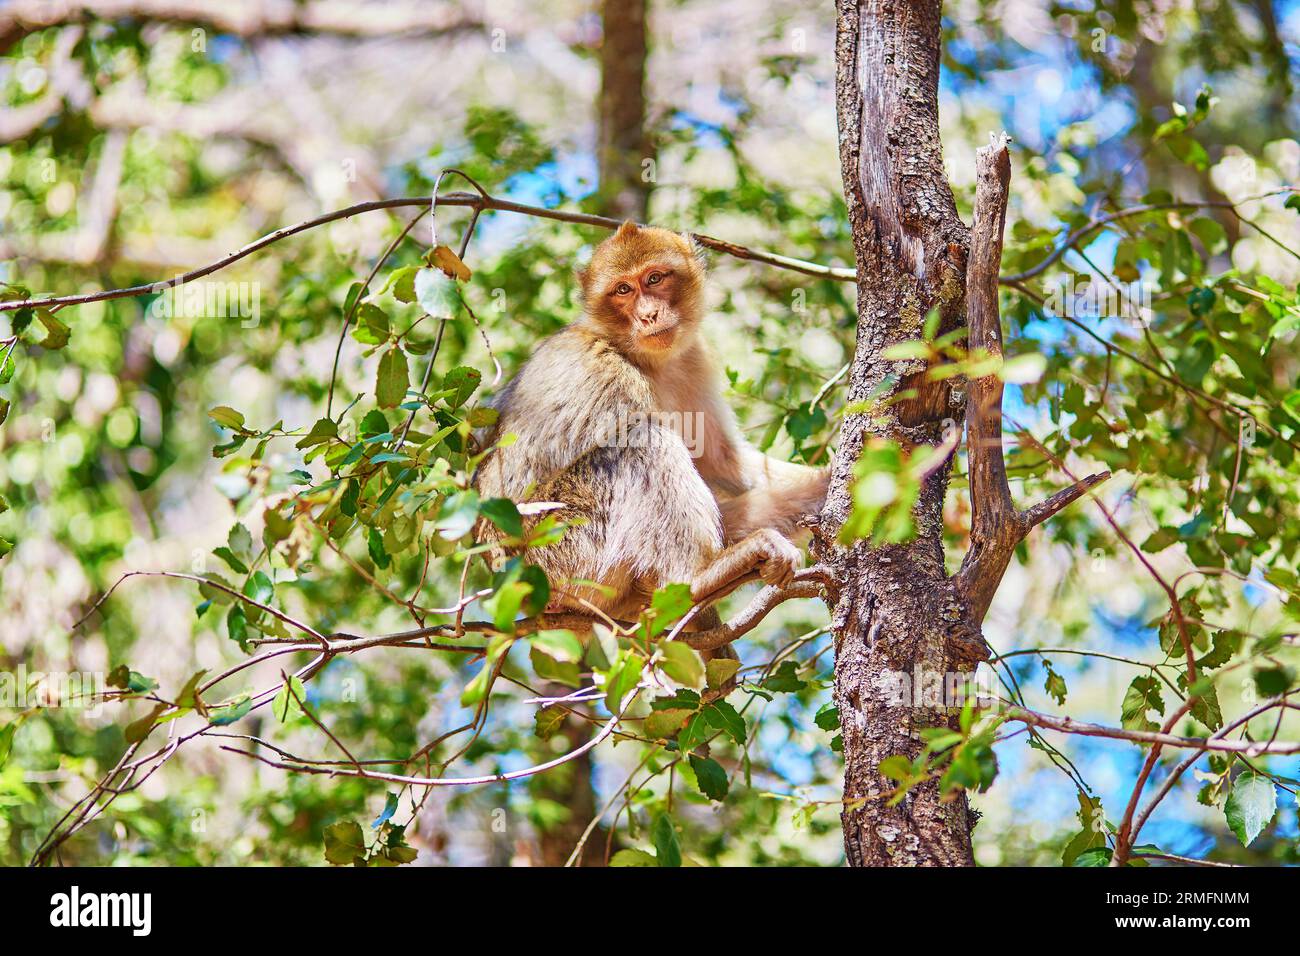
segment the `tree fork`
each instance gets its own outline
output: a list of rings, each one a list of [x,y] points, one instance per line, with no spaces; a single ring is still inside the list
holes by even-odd
[[[896,754],[913,759],[922,751],[921,728],[956,723],[943,695],[951,677],[971,672],[989,653],[979,628],[1016,544],[1033,528],[1108,476],[1094,475],[1022,513],[1012,507],[1001,444],[1001,384],[996,375],[970,382],[970,399],[944,382],[929,382],[923,360],[892,361],[883,357],[890,346],[921,337],[927,315],[937,310],[942,332],[963,326],[969,307],[971,347],[1002,355],[997,279],[1010,169],[1005,135],[980,152],[974,231],[962,224],[943,168],[938,118],[941,0],[837,0],[836,85],[842,175],[857,259],[858,338],[849,373],[848,400],[869,410],[845,418],[817,543],[818,556],[829,575],[836,662],[834,691],[844,742],[845,792],[842,816],[847,860],[852,865],[973,866],[971,834],[975,819],[964,792],[942,799],[936,779],[916,785],[894,807],[887,804],[894,785],[879,773],[880,762]],[[904,543],[874,547],[866,540],[843,545],[835,541],[850,512],[853,468],[867,442],[884,439],[911,450],[938,448],[962,415],[966,415],[973,517],[972,546],[959,573],[949,578],[944,565],[942,512],[949,463],[925,475],[912,515],[916,536]]]

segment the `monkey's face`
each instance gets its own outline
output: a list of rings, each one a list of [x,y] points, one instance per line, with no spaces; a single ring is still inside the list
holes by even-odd
[[[684,237],[668,230],[626,223],[596,249],[590,266],[581,275],[586,312],[604,333],[631,353],[656,360],[667,356],[689,339],[700,316],[701,285],[703,272],[692,243]]]

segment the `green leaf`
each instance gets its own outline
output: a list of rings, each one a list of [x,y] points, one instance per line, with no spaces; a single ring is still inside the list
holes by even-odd
[[[628,652],[621,662],[616,662],[607,676],[605,688],[606,692],[604,702],[611,715],[620,713],[623,701],[639,682],[642,668],[642,659]]]
[[[656,849],[658,867],[681,867],[681,855],[679,842],[670,815],[662,814],[655,822],[652,829],[652,840]]]
[[[337,425],[331,418],[321,418],[314,423],[308,434],[298,441],[295,447],[302,449],[326,442],[337,436]]]
[[[660,662],[660,668],[664,674],[677,683],[693,689],[699,689],[704,685],[705,667],[699,652],[680,641],[669,641],[659,647],[664,659]]]
[[[208,411],[209,417],[220,426],[233,431],[241,431],[245,424],[245,419],[242,413],[228,406],[216,406]]]
[[[534,716],[534,735],[543,740],[548,740],[556,734],[562,727],[567,717],[567,711],[559,705],[550,705],[538,710]]]
[[[444,378],[442,385],[444,391],[450,390],[451,394],[446,397],[446,403],[452,409],[457,409],[467,401],[477,389],[481,381],[481,372],[474,368],[465,366],[461,366],[451,369]]]
[[[280,723],[285,723],[291,718],[301,716],[303,712],[300,702],[306,700],[305,688],[300,678],[291,674],[284,682],[272,703],[272,712]]]
[[[912,778],[913,772],[912,763],[906,756],[895,754],[881,760],[878,766],[878,772],[888,779],[902,783]]]
[[[1074,866],[1079,856],[1088,850],[1106,847],[1104,817],[1100,799],[1091,797],[1080,790],[1077,794],[1079,809],[1077,815],[1081,825],[1080,831],[1065,847],[1062,854],[1062,862],[1065,867]]]
[[[233,553],[229,547],[224,546],[220,546],[213,550],[213,554],[223,560],[231,569],[240,574],[248,574],[248,567]]]
[[[532,645],[554,660],[565,663],[578,663],[583,657],[583,646],[572,631],[565,629],[539,630],[532,637]]]
[[[472,490],[456,492],[443,501],[434,525],[440,536],[447,540],[454,541],[464,537],[472,528],[478,516],[480,504],[477,493]]]
[[[827,731],[835,731],[840,729],[840,720],[837,708],[834,703],[828,703],[819,709],[814,719],[814,723],[821,729]]]
[[[324,851],[326,860],[333,865],[354,865],[364,860],[366,855],[366,848],[362,828],[356,821],[347,821],[330,825],[324,829]]]
[[[273,596],[274,587],[269,577],[263,571],[257,570],[250,578],[243,588],[243,593],[253,600],[263,604],[268,603]]]
[[[422,268],[414,275],[413,290],[420,307],[433,318],[448,318],[454,315],[459,300],[454,281],[439,269]]]
[[[1044,686],[1045,691],[1056,701],[1058,705],[1062,705],[1066,702],[1067,692],[1067,686],[1063,677],[1053,669],[1050,663],[1044,659],[1046,674]]]
[[[515,503],[507,498],[493,498],[482,501],[479,507],[479,511],[505,533],[515,537],[521,537],[524,531],[522,518]]]
[[[393,346],[384,353],[379,363],[375,391],[377,402],[381,407],[390,408],[399,405],[405,398],[409,383],[409,369],[405,354],[399,346]]]
[[[642,850],[628,848],[619,851],[610,858],[609,867],[657,867],[659,863],[656,857]]]
[[[247,620],[243,604],[234,604],[227,615],[226,621],[229,638],[239,644],[241,650],[247,651],[249,638]]]
[[[244,693],[230,701],[215,705],[211,709],[209,713],[209,722],[215,726],[226,726],[235,722],[251,711],[252,707],[251,695]]]
[[[747,734],[745,723],[743,718],[733,705],[724,700],[717,700],[705,707],[700,714],[703,721],[713,729],[725,733],[737,744],[743,746],[746,740]]]
[[[1276,812],[1276,788],[1269,778],[1249,772],[1243,772],[1236,777],[1223,809],[1228,826],[1237,837],[1243,846],[1249,846],[1254,840],[1271,822]]]
[[[706,663],[706,687],[711,690],[721,690],[727,683],[733,679],[740,666],[740,661],[732,658],[721,658],[715,657]]]
[[[1113,853],[1109,847],[1102,846],[1088,849],[1079,853],[1072,864],[1075,867],[1108,867]]]
[[[651,612],[648,630],[649,636],[653,638],[667,629],[684,615],[693,605],[689,585],[681,583],[671,583],[655,591],[652,597],[650,608]]]
[[[764,689],[775,692],[797,692],[803,690],[808,684],[797,676],[797,666],[794,661],[787,659],[781,663],[777,670],[766,678],[761,685]]]
[[[378,829],[392,818],[398,808],[399,794],[390,791],[387,795],[385,806],[379,815],[371,824],[371,829]]]
[[[695,773],[700,792],[712,800],[722,802],[726,797],[729,790],[729,782],[725,771],[720,764],[710,758],[703,758],[692,754],[688,757],[690,764]]]
[[[1278,666],[1257,668],[1253,671],[1253,677],[1256,689],[1261,697],[1270,698],[1282,695],[1289,690],[1295,678],[1295,674],[1290,668],[1283,665]]]
[[[674,737],[695,711],[682,708],[671,708],[652,711],[645,719],[644,728],[647,736],[653,739],[670,739]]]
[[[46,309],[41,309],[36,311],[36,319],[46,328],[46,335],[38,344],[43,348],[50,350],[61,350],[68,344],[70,337],[70,328]]]
[[[1179,531],[1175,528],[1165,526],[1159,528],[1142,543],[1141,550],[1150,553],[1156,553],[1179,541]]]
[[[12,749],[13,741],[18,727],[21,722],[21,718],[14,720],[0,728],[0,771],[4,768]]]
[[[126,742],[130,744],[138,743],[144,740],[156,725],[157,720],[167,708],[167,704],[158,704],[144,716],[132,722],[125,728],[124,735]]]
[[[1153,709],[1162,716],[1166,710],[1158,679],[1150,676],[1138,676],[1132,681],[1126,693],[1121,706],[1121,720],[1123,728],[1131,730],[1156,730],[1159,726],[1147,718],[1147,712]]]

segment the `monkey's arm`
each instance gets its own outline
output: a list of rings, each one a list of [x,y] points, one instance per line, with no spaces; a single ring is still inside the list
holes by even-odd
[[[802,532],[798,523],[803,516],[819,512],[824,504],[830,467],[814,467],[780,460],[764,455],[753,447],[743,446],[738,453],[739,485],[748,490],[720,502],[726,542],[738,541],[761,529],[772,529],[789,538],[796,538]]]

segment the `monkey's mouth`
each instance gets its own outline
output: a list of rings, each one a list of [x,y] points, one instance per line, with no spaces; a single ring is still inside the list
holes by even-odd
[[[670,321],[639,332],[639,337],[642,344],[652,347],[667,347],[673,344],[678,328],[678,322]]]

